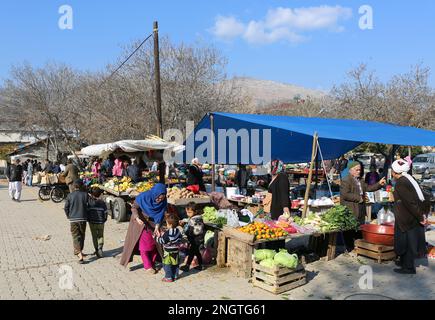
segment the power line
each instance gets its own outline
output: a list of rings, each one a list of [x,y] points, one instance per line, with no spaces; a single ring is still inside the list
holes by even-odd
[[[110,74],[110,76],[103,80],[104,81],[100,84],[99,88],[108,80],[120,69],[124,66],[133,55],[142,47],[149,38],[153,36],[153,33],[146,38],[141,43],[129,56],[125,59],[117,69]]]

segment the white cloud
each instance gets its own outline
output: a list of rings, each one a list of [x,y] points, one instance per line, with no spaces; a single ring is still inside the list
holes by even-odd
[[[217,38],[225,40],[231,40],[241,36],[246,41],[250,43],[263,44],[268,44],[280,41],[286,41],[292,43],[297,43],[308,39],[301,33],[316,30],[324,30],[336,32],[340,32],[344,31],[344,27],[338,24],[340,20],[348,20],[352,15],[352,9],[339,6],[333,6],[324,6],[301,8],[287,8],[279,7],[268,11],[264,19],[258,21],[254,20],[244,23],[231,16],[227,17],[221,16],[216,17],[215,25],[211,31]]]
[[[219,38],[225,40],[230,40],[242,35],[245,31],[245,27],[244,24],[236,20],[236,18],[230,16],[228,17],[218,16],[215,22],[215,26],[211,30],[214,35]]]

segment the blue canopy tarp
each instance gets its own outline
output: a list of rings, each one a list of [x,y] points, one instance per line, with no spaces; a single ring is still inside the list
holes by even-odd
[[[411,146],[435,146],[435,132],[416,128],[369,121],[341,119],[312,118],[248,114],[212,113],[214,118],[215,152],[215,163],[226,164],[235,164],[240,162],[247,164],[259,164],[260,157],[271,157],[267,160],[278,158],[286,163],[294,163],[309,162],[311,158],[313,135],[317,131],[319,144],[321,148],[324,159],[335,159],[365,142]],[[187,161],[195,156],[211,164],[211,131],[202,129],[211,129],[210,114],[207,114],[195,128],[194,135],[190,135],[186,141],[186,152],[185,156]],[[236,133],[237,138],[233,139]]]

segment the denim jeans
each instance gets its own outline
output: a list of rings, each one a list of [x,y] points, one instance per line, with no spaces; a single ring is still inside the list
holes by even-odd
[[[33,178],[33,173],[31,172],[28,173],[27,181],[26,181],[28,186],[32,186]]]
[[[178,278],[179,270],[179,265],[169,265],[163,264],[163,268],[165,272],[165,278],[175,280]]]

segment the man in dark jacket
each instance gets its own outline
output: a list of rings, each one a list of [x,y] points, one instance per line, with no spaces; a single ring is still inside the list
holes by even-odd
[[[249,174],[247,170],[246,165],[239,164],[238,167],[238,169],[236,175],[236,183],[239,188],[239,190],[240,194],[245,195],[246,195],[247,186],[248,182]]]
[[[20,202],[22,187],[23,168],[20,164],[20,160],[16,158],[15,162],[7,167],[6,172],[7,179],[9,183],[9,194],[12,200],[18,202]]]
[[[348,163],[349,174],[341,181],[340,192],[340,203],[349,208],[360,224],[364,224],[366,216],[366,192],[372,192],[381,189],[386,183],[385,178],[381,179],[378,183],[368,186],[362,178],[361,180],[361,164],[356,161]],[[344,232],[345,243],[348,251],[354,250],[354,240],[359,235],[352,231]]]
[[[143,181],[142,174],[142,173],[138,165],[136,160],[134,160],[131,165],[130,164],[127,168],[127,175],[131,178],[134,183],[139,183],[137,182]]]
[[[64,208],[66,215],[70,222],[71,232],[73,240],[74,254],[78,256],[80,264],[84,263],[83,256],[83,252],[85,238],[86,228],[86,224],[88,220],[88,196],[87,192],[82,191],[83,186],[83,182],[81,180],[77,180],[72,183],[73,192],[69,194],[66,200]]]
[[[407,173],[410,167],[406,160],[398,159],[392,165],[392,176],[397,181],[393,192],[395,203],[393,211],[395,215],[395,236],[394,243],[395,251],[400,260],[396,263],[401,269],[394,269],[395,272],[401,274],[415,274],[416,272],[414,260],[420,255],[422,255],[426,252],[425,229],[424,229],[427,222],[423,209],[423,204],[425,200],[423,193],[417,182]]]
[[[93,188],[91,192],[91,196],[89,199],[89,203],[88,220],[93,240],[96,255],[99,259],[103,257],[104,233],[104,225],[107,220],[108,213],[107,212],[107,207],[104,201],[100,198],[102,193],[101,189],[97,188]]]
[[[199,185],[200,192],[201,191],[206,191],[205,185],[203,179],[203,173],[200,167],[199,166],[199,160],[196,158],[192,160],[192,164],[189,167],[187,177],[187,184],[188,186],[195,185]]]

